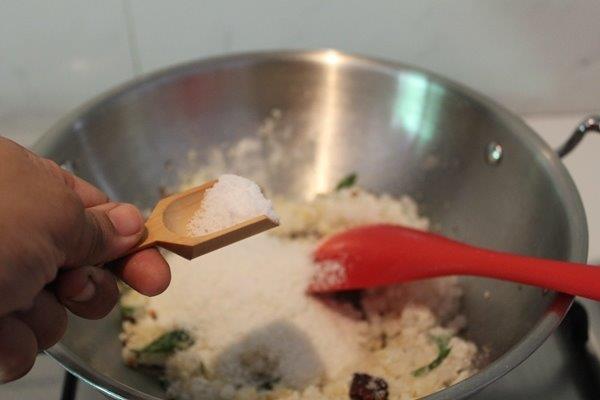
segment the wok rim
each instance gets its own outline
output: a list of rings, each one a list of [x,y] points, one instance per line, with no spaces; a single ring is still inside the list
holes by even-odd
[[[113,101],[131,90],[148,83],[170,78],[188,72],[211,68],[215,66],[239,63],[255,63],[261,61],[296,61],[322,63],[334,52],[343,62],[389,73],[408,71],[422,75],[463,95],[512,126],[513,131],[520,134],[525,145],[538,151],[542,158],[542,165],[554,180],[557,192],[563,200],[570,230],[569,261],[587,262],[588,242],[588,231],[585,213],[579,193],[572,178],[556,153],[522,119],[491,99],[459,83],[422,68],[398,62],[363,56],[331,49],[312,50],[280,50],[247,52],[216,56],[180,63],[145,74],[121,84],[93,98],[71,112],[52,126],[33,147],[36,152],[42,155],[48,154],[52,147],[75,122],[83,116]],[[555,298],[542,317],[520,341],[481,371],[458,383],[422,398],[424,400],[451,400],[468,397],[499,379],[527,359],[556,329],[568,311],[574,299],[570,294],[556,293]],[[99,372],[94,370],[60,342],[45,352],[68,371],[108,396],[118,399],[160,400],[161,398],[141,392]]]

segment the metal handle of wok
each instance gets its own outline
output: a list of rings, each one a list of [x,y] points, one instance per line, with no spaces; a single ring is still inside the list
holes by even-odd
[[[563,158],[568,154],[578,145],[585,135],[589,132],[593,132],[600,133],[600,116],[598,115],[586,117],[577,127],[567,141],[561,146],[557,150],[559,157]]]

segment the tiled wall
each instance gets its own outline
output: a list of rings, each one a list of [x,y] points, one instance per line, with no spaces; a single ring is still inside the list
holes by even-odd
[[[402,61],[425,67],[465,83],[493,97],[519,113],[589,111],[600,109],[600,35],[597,0],[562,1],[556,0],[455,1],[335,0],[206,0],[202,1],[182,0],[0,0],[0,132],[5,135],[24,134],[34,138],[63,113],[92,96],[135,75],[184,60],[237,51],[264,49],[329,47]]]

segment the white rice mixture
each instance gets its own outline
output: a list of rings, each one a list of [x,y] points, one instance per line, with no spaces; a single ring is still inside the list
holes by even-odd
[[[372,397],[380,399],[414,399],[442,389],[475,373],[476,345],[457,336],[466,322],[459,309],[462,290],[454,277],[430,280],[363,292],[356,305],[336,298],[316,298],[304,293],[316,269],[310,257],[318,239],[337,231],[361,224],[384,222],[400,224],[420,229],[428,229],[428,219],[419,216],[416,203],[407,197],[376,196],[357,189],[347,189],[320,196],[309,202],[276,201],[275,207],[281,218],[281,226],[266,234],[262,234],[190,261],[168,254],[173,276],[171,285],[165,293],[153,298],[146,298],[130,290],[121,299],[127,313],[122,334],[124,360],[131,366],[164,368],[170,397],[185,400],[207,399],[248,400],[288,399],[293,400],[348,399],[353,373],[364,373],[385,380],[389,397]],[[173,353],[147,350],[156,346],[156,340],[175,330],[185,332],[186,344]],[[431,364],[440,353],[436,339],[444,338],[450,351],[436,366],[423,372],[423,367]]]

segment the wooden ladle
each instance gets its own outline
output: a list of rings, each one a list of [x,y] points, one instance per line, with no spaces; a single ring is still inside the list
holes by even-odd
[[[164,198],[158,202],[145,224],[145,234],[142,240],[127,253],[130,254],[147,248],[156,246],[161,247],[188,259],[192,259],[225,246],[278,226],[278,222],[271,219],[264,215],[258,216],[225,229],[201,236],[189,236],[187,232],[187,225],[194,214],[199,208],[206,190],[210,189],[217,181],[213,180],[199,186]]]

